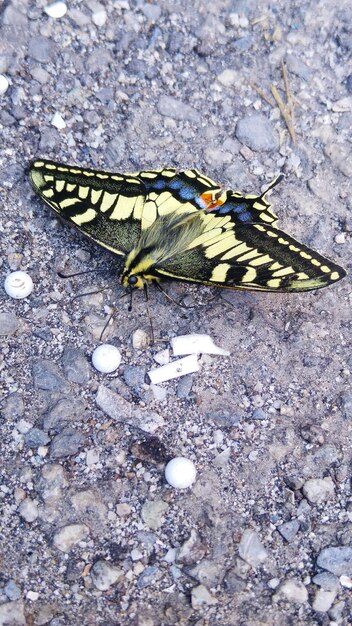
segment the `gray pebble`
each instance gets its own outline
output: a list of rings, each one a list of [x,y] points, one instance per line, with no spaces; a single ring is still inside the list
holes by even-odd
[[[352,72],[346,79],[346,87],[348,92],[352,94]]]
[[[88,362],[82,350],[72,347],[66,346],[61,358],[64,375],[69,381],[81,384],[87,384],[89,380],[89,367]]]
[[[84,435],[70,428],[65,429],[53,439],[50,447],[50,457],[54,459],[59,458],[63,458],[71,456],[78,453],[79,449],[84,445],[85,441]]]
[[[44,151],[51,150],[61,144],[61,138],[59,133],[57,129],[53,127],[50,128],[42,129],[40,133],[39,150]]]
[[[312,604],[313,611],[324,613],[328,611],[331,607],[335,599],[337,592],[336,590],[332,591],[327,591],[323,589],[318,589],[315,594]]]
[[[25,442],[28,447],[32,448],[36,448],[40,446],[45,446],[50,442],[50,438],[45,431],[35,427],[29,430],[25,435]]]
[[[7,419],[15,420],[14,419],[22,417],[24,413],[24,403],[21,394],[17,392],[12,392],[14,393],[8,395],[5,400],[2,409],[2,415]]]
[[[147,500],[144,504],[141,511],[142,517],[145,524],[152,530],[157,530],[163,524],[164,520],[163,516],[166,511],[169,507],[168,503],[162,500],[158,500],[150,501]]]
[[[284,539],[288,542],[290,542],[294,539],[297,534],[300,527],[300,523],[296,520],[292,520],[292,521],[287,522],[279,526],[278,527],[277,529]]]
[[[123,577],[123,570],[115,566],[111,563],[107,561],[103,560],[99,560],[94,564],[90,573],[94,586],[101,591],[106,591],[121,578]]]
[[[241,416],[231,414],[226,408],[222,411],[216,410],[217,411],[208,412],[206,415],[208,420],[217,424],[223,427],[230,428],[239,424],[241,420]]]
[[[271,124],[267,118],[260,114],[252,114],[254,115],[249,115],[239,120],[236,126],[236,137],[244,144],[253,150],[258,151],[265,151],[269,152],[278,150],[279,146],[279,138],[277,132],[273,129]]]
[[[300,59],[300,57],[292,54],[288,54],[286,58],[286,62],[288,70],[292,73],[301,78],[307,81],[311,78],[313,73],[311,69]]]
[[[61,496],[63,490],[68,486],[68,482],[66,478],[64,468],[57,463],[47,463],[42,468],[40,478],[37,485],[38,492],[40,493],[41,497],[46,504],[54,505]]]
[[[167,117],[182,121],[196,122],[200,122],[200,116],[198,112],[189,105],[178,99],[170,96],[165,95],[161,95],[159,99],[157,107],[160,114]]]
[[[43,429],[47,431],[51,430],[59,432],[62,428],[76,420],[82,418],[86,407],[83,401],[77,397],[69,396],[60,399],[54,406],[50,408],[47,414],[45,415],[43,423]]]
[[[339,546],[335,547],[329,547],[322,550],[317,559],[317,565],[323,569],[329,571],[337,576],[346,575],[352,577],[352,547],[348,546]]]
[[[35,501],[30,498],[25,498],[21,503],[18,509],[19,513],[23,519],[29,523],[31,523],[37,519],[38,515],[38,505]]]
[[[49,63],[55,54],[55,48],[53,43],[51,40],[41,36],[37,36],[30,39],[28,50],[28,56],[38,62],[43,63]]]
[[[319,504],[333,499],[335,495],[335,489],[334,484],[331,477],[326,477],[322,479],[310,479],[306,481],[302,489],[304,495],[305,495],[309,502],[316,504]]]
[[[252,419],[257,420],[263,420],[267,419],[267,415],[265,411],[264,410],[260,408],[256,408],[251,415]]]
[[[340,585],[339,580],[335,575],[329,572],[325,571],[318,574],[313,577],[312,582],[327,591],[333,591],[339,589]]]
[[[50,391],[64,391],[67,387],[67,383],[63,377],[57,365],[51,361],[43,359],[40,359],[35,362],[33,366],[33,376],[35,388]]]
[[[24,604],[21,599],[13,602],[8,602],[0,605],[0,624],[4,626],[26,626],[28,623],[24,611]]]
[[[236,594],[244,590],[246,586],[246,582],[238,576],[234,568],[230,568],[226,573],[224,579],[224,586],[226,591],[230,594]]]
[[[177,385],[176,394],[179,399],[184,399],[188,397],[191,392],[193,382],[193,378],[192,374],[188,374],[188,375],[181,377]]]
[[[243,532],[243,534],[238,548],[240,557],[254,568],[258,567],[262,562],[268,558],[268,553],[261,542],[256,532],[248,529]]]
[[[10,336],[14,334],[18,328],[18,320],[14,314],[9,312],[0,313],[0,336]]]
[[[89,536],[90,532],[88,527],[84,524],[69,524],[59,529],[55,534],[53,538],[53,542],[54,546],[64,553],[68,553],[74,545],[78,543]]]
[[[297,604],[305,604],[308,600],[308,593],[306,588],[302,582],[296,579],[288,579],[282,583],[273,597],[273,601],[278,601],[282,596],[287,600],[293,602]]]
[[[158,567],[154,565],[155,566],[150,566],[146,567],[139,577],[137,582],[137,586],[140,590],[149,586],[153,583],[155,583],[156,578],[157,578],[159,573],[159,569]]]
[[[161,14],[161,9],[159,5],[158,4],[154,4],[144,3],[140,8],[144,15],[151,21],[156,21],[160,18]]]
[[[111,52],[106,48],[96,48],[90,55],[87,60],[87,68],[90,72],[94,73],[103,71],[103,69],[107,69],[110,64],[113,63],[113,58]]]
[[[13,601],[18,600],[20,599],[21,595],[21,591],[20,587],[16,584],[14,580],[9,580],[5,586],[4,591],[9,600]]]
[[[126,384],[135,391],[139,390],[145,382],[146,369],[141,366],[126,366],[123,372],[123,378]]]
[[[324,153],[329,157],[332,162],[334,166],[338,168],[342,174],[349,178],[352,178],[352,155],[350,147],[346,144],[339,144],[335,143],[328,143],[324,148]]]

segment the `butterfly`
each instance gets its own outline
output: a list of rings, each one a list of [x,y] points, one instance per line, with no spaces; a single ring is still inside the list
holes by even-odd
[[[35,192],[58,214],[100,245],[124,259],[120,280],[123,287],[142,288],[149,282],[158,282],[163,279],[173,279],[235,289],[247,290],[292,292],[316,289],[335,283],[347,274],[344,269],[277,228],[277,219],[266,197],[267,192],[282,180],[283,174],[275,179],[261,195],[242,195],[239,191],[225,190],[215,182],[195,169],[181,171],[171,168],[141,171],[135,174],[111,173],[44,160],[35,160],[30,167],[30,179]]]

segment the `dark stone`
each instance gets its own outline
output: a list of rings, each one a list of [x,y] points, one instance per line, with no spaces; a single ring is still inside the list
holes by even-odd
[[[39,62],[43,63],[47,63],[54,58],[55,54],[55,48],[53,43],[51,40],[41,36],[37,36],[37,37],[30,39],[28,50],[28,55],[33,59]]]
[[[134,390],[138,390],[144,384],[145,380],[146,371],[144,367],[140,366],[128,366],[124,369],[123,376],[124,380],[127,385]]]
[[[192,374],[188,374],[188,375],[183,376],[179,381],[177,385],[176,394],[179,399],[184,399],[188,397],[191,392],[193,382],[193,378]]]
[[[4,402],[3,407],[1,412],[4,418],[10,420],[14,420],[23,416],[24,412],[24,404],[22,396],[18,392],[14,392],[7,396]]]
[[[57,365],[51,361],[42,359],[35,362],[32,369],[34,382],[34,386],[36,389],[40,389],[48,391],[65,391],[67,388],[67,383],[61,375],[61,373]]]
[[[149,462],[155,464],[164,463],[168,457],[167,453],[166,448],[159,438],[154,436],[152,436],[141,442],[134,442],[130,449],[131,454],[136,458],[140,460]]]
[[[89,366],[86,358],[83,352],[77,348],[66,346],[61,359],[65,376],[69,381],[81,384],[86,384],[89,380]]]
[[[72,456],[78,453],[80,448],[85,444],[85,438],[83,434],[74,430],[75,429],[67,428],[55,437],[52,441],[50,448],[50,456],[52,459],[63,458],[67,457]]]
[[[48,414],[44,417],[43,428],[46,431],[60,432],[64,427],[81,418],[82,418],[86,408],[84,402],[78,398],[69,396],[60,399],[55,405],[50,408]]]
[[[32,448],[36,448],[40,446],[44,446],[50,442],[50,438],[47,433],[40,429],[34,427],[28,431],[25,435],[25,442],[28,447]]]

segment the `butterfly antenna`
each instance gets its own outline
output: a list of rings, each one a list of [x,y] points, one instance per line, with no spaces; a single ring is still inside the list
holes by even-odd
[[[116,287],[116,282],[114,283],[106,286],[100,289],[88,292],[78,294],[72,298],[71,297],[71,302],[72,302],[77,299],[85,296],[96,295],[94,294],[100,293],[108,289],[112,289],[115,285]]]
[[[145,298],[147,311],[150,326],[151,334],[151,344],[153,345],[155,342],[155,338],[152,320],[151,314],[150,312],[149,301],[148,286],[146,282],[144,282],[144,286],[143,284]]]
[[[180,307],[180,308],[187,309],[196,308],[196,305],[193,305],[189,306],[181,303],[177,301],[165,291],[157,281],[154,282],[154,283],[158,290],[167,298],[174,304]]]
[[[95,273],[104,272],[107,270],[105,269],[93,269],[89,270],[81,271],[70,274],[66,274],[60,271],[57,272],[58,276],[61,278],[65,279],[74,277],[87,274],[90,273]]]

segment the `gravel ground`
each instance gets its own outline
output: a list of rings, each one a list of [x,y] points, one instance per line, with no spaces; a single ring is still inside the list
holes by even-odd
[[[331,288],[293,295],[228,292],[174,283],[166,286],[172,296],[192,308],[181,309],[157,292],[149,294],[157,344],[142,348],[131,342],[136,329],[150,333],[143,295],[136,294],[131,315],[118,284],[116,259],[55,218],[30,190],[25,168],[34,156],[124,172],[164,166],[196,167],[221,183],[256,193],[281,170],[287,176],[272,198],[284,229],[348,268],[352,225],[351,176],[352,69],[347,65],[352,46],[352,10],[349,1],[206,0],[150,3],[141,0],[67,1],[68,13],[58,20],[45,14],[45,0],[4,0],[0,6],[1,266],[3,280],[10,270],[26,269],[34,280],[34,292],[25,300],[11,300],[2,289],[0,318],[2,386],[0,624],[5,625],[203,626],[270,625],[347,625],[352,623],[351,376],[351,299],[348,277]],[[207,333],[232,356],[202,356],[200,372],[159,386],[147,384],[145,374],[162,359],[170,337],[191,332]],[[115,302],[117,311],[105,337],[121,350],[122,362],[116,375],[98,374],[91,365],[91,355]],[[183,454],[197,464],[197,480],[191,489],[177,491],[165,483],[163,471],[168,458]],[[286,61],[295,107],[295,144],[270,92],[273,84],[285,102],[282,62]],[[93,268],[105,271],[64,281],[57,270],[75,272]],[[108,286],[112,289],[72,301],[73,296]]]

